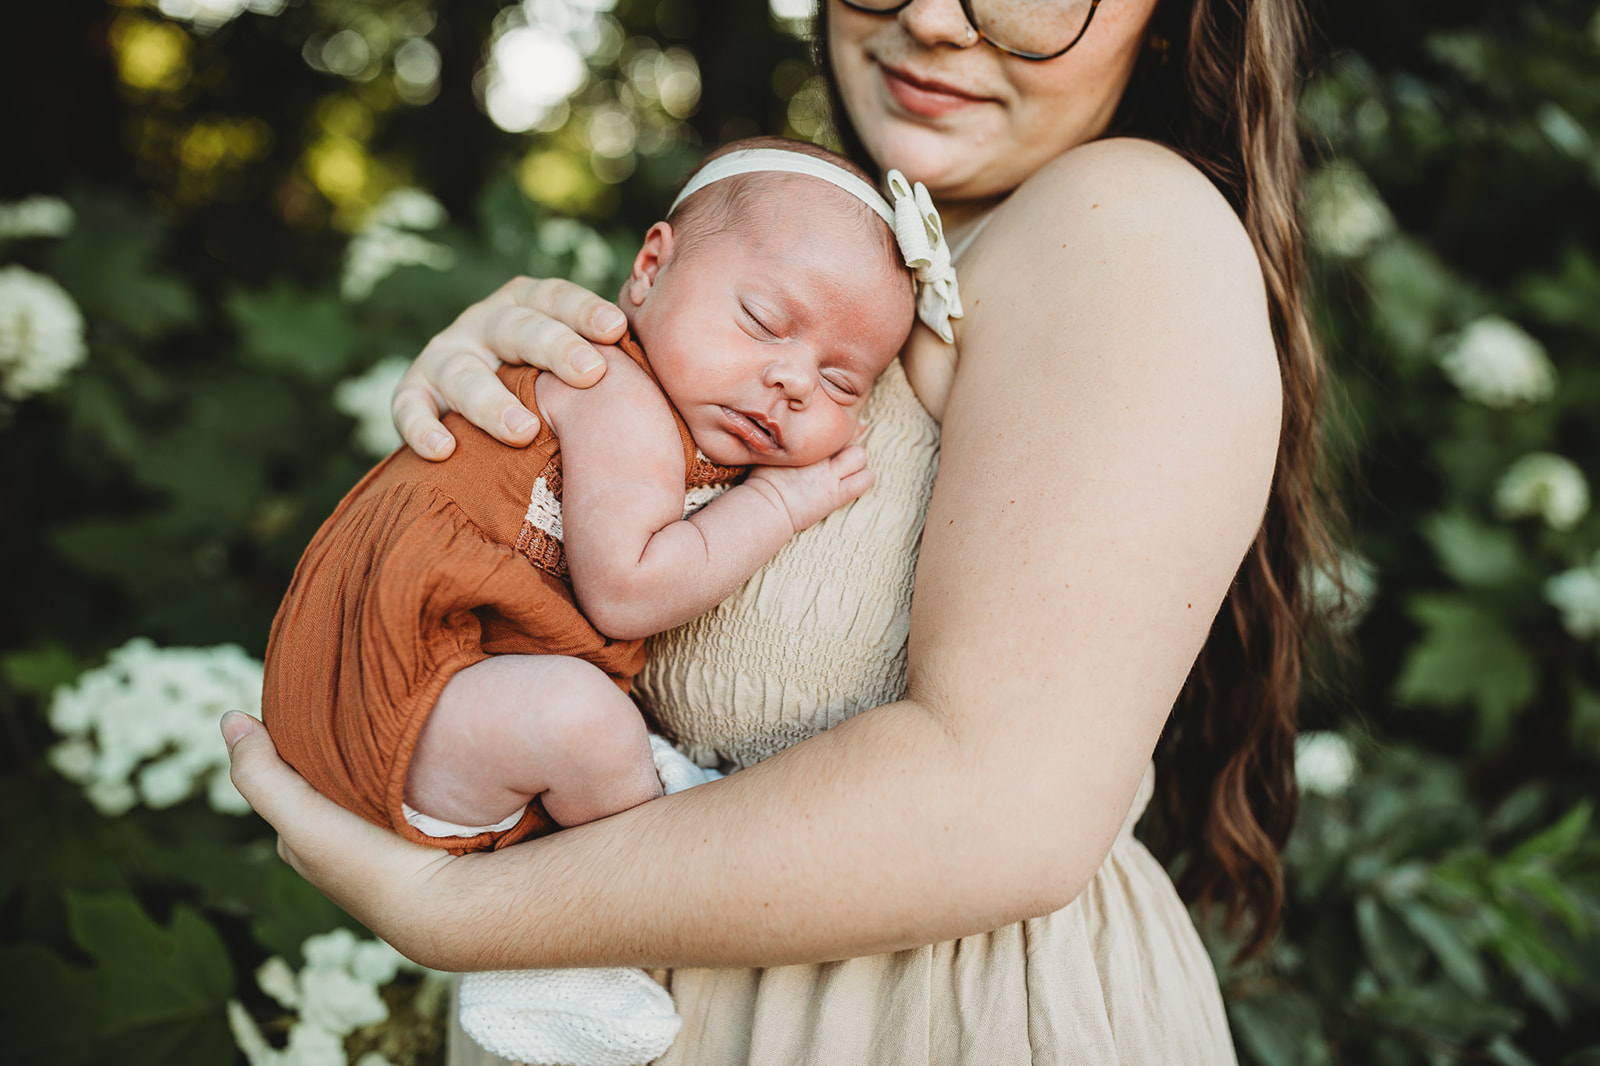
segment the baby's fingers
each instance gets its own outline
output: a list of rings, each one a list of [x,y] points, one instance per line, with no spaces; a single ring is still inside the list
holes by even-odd
[[[829,461],[832,466],[834,473],[842,479],[855,471],[865,470],[867,466],[867,454],[861,446],[852,443],[834,455]]]
[[[859,498],[867,492],[875,482],[875,478],[871,470],[864,467],[841,478],[839,484],[841,493],[846,503]]]

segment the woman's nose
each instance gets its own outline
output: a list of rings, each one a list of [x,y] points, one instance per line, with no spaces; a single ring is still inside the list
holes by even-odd
[[[802,410],[806,407],[817,386],[817,373],[802,361],[795,359],[774,360],[764,372],[763,379],[766,385],[777,388],[783,393],[791,409]]]
[[[898,12],[898,19],[910,36],[925,46],[946,44],[965,49],[978,39],[972,30],[959,0],[914,0]]]

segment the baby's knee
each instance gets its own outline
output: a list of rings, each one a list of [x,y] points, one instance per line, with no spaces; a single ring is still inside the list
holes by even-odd
[[[560,752],[562,758],[583,763],[610,762],[617,759],[635,760],[642,746],[648,751],[647,729],[636,707],[608,675],[589,663],[575,658],[552,663],[534,702],[538,705],[539,731],[545,744]]]

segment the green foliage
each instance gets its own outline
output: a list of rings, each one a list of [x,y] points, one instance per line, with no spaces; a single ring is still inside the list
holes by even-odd
[[[278,860],[261,822],[216,814],[200,800],[107,818],[50,767],[49,699],[133,635],[171,645],[238,642],[259,656],[280,594],[315,527],[372,461],[339,389],[396,356],[411,356],[466,306],[518,274],[570,277],[609,296],[701,139],[816,126],[801,45],[768,26],[760,4],[624,2],[561,129],[513,136],[494,129],[473,103],[473,77],[505,3],[441,5],[424,0],[316,0],[207,31],[160,16],[152,5],[29,5],[74,27],[39,39],[93,41],[98,85],[110,86],[130,25],[156,26],[172,64],[162,77],[126,75],[98,110],[117,115],[117,187],[60,185],[77,218],[67,235],[5,241],[0,257],[58,281],[84,313],[89,358],[60,389],[0,409],[0,470],[19,520],[0,525],[15,610],[0,616],[0,709],[9,746],[0,780],[8,861],[0,865],[0,1034],[11,1060],[46,1063],[235,1061],[223,1003],[236,995],[261,1019],[273,1011],[248,977],[270,955],[299,966],[305,939],[351,922]],[[1400,1],[1321,11],[1332,53],[1309,84],[1302,111],[1319,171],[1307,185],[1314,309],[1332,369],[1331,447],[1358,471],[1340,490],[1376,586],[1348,626],[1360,668],[1306,700],[1304,722],[1356,741],[1355,779],[1308,789],[1286,857],[1289,902],[1282,933],[1265,956],[1223,974],[1240,1058],[1264,1066],[1600,1063],[1600,841],[1590,814],[1600,793],[1600,636],[1552,597],[1550,578],[1590,565],[1600,547],[1600,511],[1579,506],[1572,478],[1511,493],[1510,472],[1529,454],[1561,457],[1591,489],[1600,472],[1600,91],[1600,17],[1574,0],[1448,6]],[[385,266],[370,289],[341,285],[341,270],[384,194],[407,185],[438,195],[448,219],[412,232],[428,253]],[[699,55],[705,89],[698,114],[678,123],[631,78],[677,46]],[[346,1047],[419,1064],[438,1060],[436,1012],[397,1005],[393,1020]],[[407,40],[426,40],[442,54],[438,97],[401,93],[394,53]],[[373,43],[366,68],[342,75],[314,56],[351,27]],[[594,152],[589,121],[605,114],[636,124],[639,140],[620,157]],[[529,174],[550,160],[577,168],[576,193],[529,198]],[[1468,374],[1456,357],[1485,320],[1510,324]],[[88,82],[30,102],[30,113],[94,88]],[[584,222],[550,210],[565,195]]]
[[[127,1064],[226,1063],[233,1059],[233,1043],[223,1018],[223,1005],[233,990],[233,966],[221,938],[199,913],[184,905],[175,908],[169,925],[159,925],[127,894],[84,895],[68,891],[65,901],[72,942],[86,954],[93,965],[76,966],[35,945],[0,948],[0,979],[11,1016],[4,1039],[14,1062],[69,1066],[114,1061]]]

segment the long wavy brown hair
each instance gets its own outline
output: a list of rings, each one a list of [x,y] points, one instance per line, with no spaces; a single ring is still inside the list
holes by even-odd
[[[1296,116],[1304,19],[1301,0],[1160,0],[1147,31],[1149,39],[1106,135],[1148,138],[1174,148],[1210,177],[1239,215],[1260,259],[1282,379],[1283,413],[1275,475],[1265,516],[1172,712],[1155,754],[1158,773],[1151,843],[1175,871],[1179,893],[1205,913],[1220,907],[1227,930],[1243,933],[1241,958],[1260,953],[1276,930],[1285,894],[1280,854],[1294,823],[1298,796],[1294,775],[1295,725],[1310,629],[1321,619],[1310,601],[1307,575],[1317,569],[1340,582],[1329,522],[1334,509],[1318,488],[1320,354],[1305,305],[1305,268],[1298,206],[1302,159]],[[826,19],[820,9],[814,24],[815,58],[828,80],[836,132],[846,152],[863,163],[870,162],[841,105],[827,58]]]

